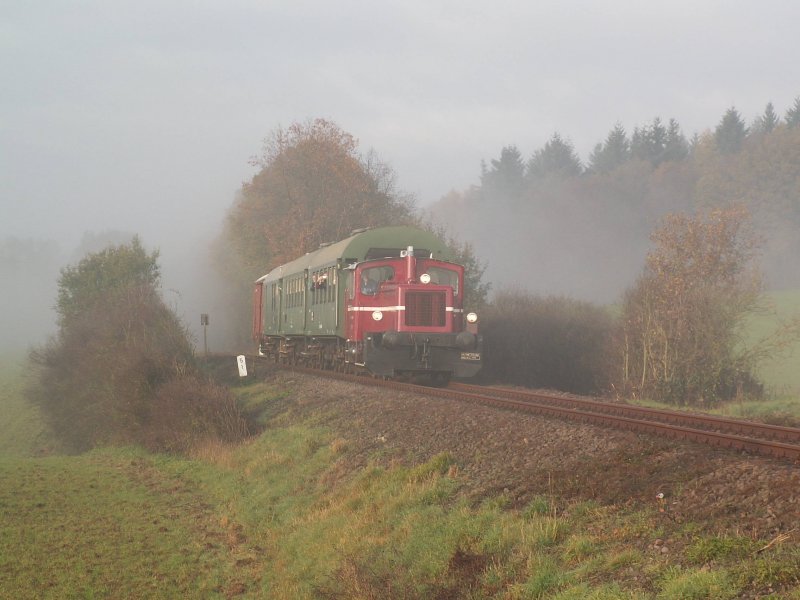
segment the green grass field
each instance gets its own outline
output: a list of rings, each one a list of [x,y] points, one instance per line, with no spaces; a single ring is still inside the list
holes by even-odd
[[[45,430],[14,392],[2,395],[3,409],[29,433],[21,435],[11,427],[0,428],[0,598],[406,598],[601,599],[632,598],[737,598],[746,590],[784,587],[783,598],[800,598],[788,590],[800,580],[800,549],[780,544],[761,555],[754,551],[770,540],[755,540],[745,534],[723,537],[699,534],[696,524],[675,525],[653,508],[564,503],[543,494],[521,508],[510,509],[504,496],[486,498],[479,506],[460,497],[461,475],[447,453],[415,466],[373,464],[351,472],[342,467],[350,451],[347,442],[317,422],[295,421],[279,408],[292,391],[272,384],[236,388],[253,411],[260,400],[271,420],[264,434],[238,447],[206,445],[189,458],[153,455],[137,449],[99,449],[80,456],[35,456],[47,447]],[[653,539],[667,535],[683,550],[667,556],[646,550]],[[17,371],[5,369],[0,384],[3,390],[21,389]]]
[[[800,396],[800,340],[789,346],[782,355],[764,362],[759,371],[760,376],[773,396]],[[767,312],[752,319],[749,336],[751,342],[768,335],[783,323],[787,322],[794,317],[800,317],[800,290],[789,290],[791,291],[772,292],[766,295]]]

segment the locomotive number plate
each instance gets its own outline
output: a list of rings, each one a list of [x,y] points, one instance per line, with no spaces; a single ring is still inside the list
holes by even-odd
[[[481,357],[480,353],[470,353],[462,352],[461,355],[461,360],[480,361]]]

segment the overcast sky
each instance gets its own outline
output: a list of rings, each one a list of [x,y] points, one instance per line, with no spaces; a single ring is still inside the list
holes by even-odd
[[[575,2],[552,0],[516,2],[404,0],[400,1],[289,1],[0,0],[0,236],[51,238],[64,243],[76,243],[84,231],[123,230],[141,233],[147,245],[168,246],[168,241],[215,231],[236,190],[255,172],[248,162],[273,128],[317,117],[330,118],[358,139],[363,150],[373,149],[397,171],[400,187],[416,195],[421,206],[478,181],[481,160],[498,157],[503,145],[516,144],[527,158],[556,131],[572,141],[583,160],[618,120],[629,130],[656,117],[677,118],[687,136],[717,124],[725,110],[734,104],[749,123],[771,100],[781,116],[800,92],[800,2],[770,1]]]

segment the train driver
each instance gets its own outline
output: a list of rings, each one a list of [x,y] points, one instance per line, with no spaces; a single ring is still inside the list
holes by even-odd
[[[368,276],[366,272],[361,274],[361,293],[368,295],[373,295],[377,293],[378,289],[378,282]]]

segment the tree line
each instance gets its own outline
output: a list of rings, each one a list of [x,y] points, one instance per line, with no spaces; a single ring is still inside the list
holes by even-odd
[[[621,123],[615,123],[605,139],[596,144],[585,166],[570,141],[557,132],[526,161],[515,144],[504,147],[499,158],[490,160],[491,166],[482,165],[481,186],[492,188],[496,187],[506,193],[522,192],[526,182],[545,177],[572,177],[584,174],[599,174],[611,172],[632,160],[641,160],[657,166],[665,162],[676,162],[685,160],[691,156],[704,137],[708,138],[720,154],[734,154],[741,151],[748,139],[756,140],[782,127],[794,129],[800,126],[800,95],[781,120],[772,103],[768,102],[762,114],[748,127],[735,106],[729,107],[713,130],[704,135],[696,134],[687,140],[676,118],[670,118],[666,124],[657,116],[649,123],[635,126],[630,136]]]

